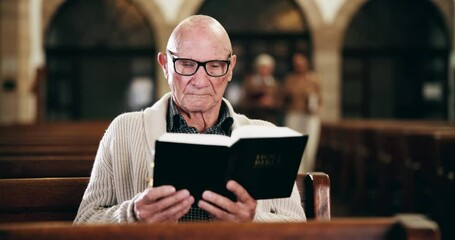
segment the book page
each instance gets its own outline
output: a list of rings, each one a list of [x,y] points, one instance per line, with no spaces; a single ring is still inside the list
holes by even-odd
[[[231,138],[254,138],[281,137],[298,136],[302,136],[302,134],[292,129],[287,127],[265,126],[249,125],[245,125],[247,126],[242,126],[237,128],[233,130]]]
[[[231,146],[237,139],[226,136],[214,134],[199,134],[179,133],[165,133],[159,137],[158,141],[166,142],[183,143],[191,144],[208,145],[227,146]]]

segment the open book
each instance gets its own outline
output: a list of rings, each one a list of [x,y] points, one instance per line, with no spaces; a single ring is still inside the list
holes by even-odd
[[[154,186],[167,185],[172,185],[179,189],[188,189],[195,198],[196,202],[201,198],[203,190],[210,190],[234,200],[236,196],[226,189],[226,184],[229,179],[235,180],[243,186],[254,199],[286,198],[290,196],[296,177],[303,152],[309,137],[286,127],[278,127],[247,125],[237,128],[232,132],[231,137],[219,135],[203,134],[166,133],[157,139],[156,143],[153,182]]]

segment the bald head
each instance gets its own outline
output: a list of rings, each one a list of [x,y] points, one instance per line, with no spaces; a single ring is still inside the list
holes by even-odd
[[[232,46],[228,35],[225,29],[218,21],[211,17],[203,15],[195,15],[187,18],[177,25],[169,38],[167,46],[167,51],[158,53],[157,59],[168,82],[175,103],[179,112],[185,119],[189,125],[197,128],[199,132],[202,132],[215,124],[218,119],[223,99],[223,96],[229,82],[232,78],[237,57],[232,52]],[[214,76],[213,71],[218,71],[220,75]],[[220,71],[224,71],[223,75]]]
[[[172,33],[168,41],[167,46],[168,49],[174,52],[185,52],[189,46],[186,42],[200,41],[204,40],[206,44],[210,44],[206,47],[212,47],[218,49],[222,48],[228,53],[232,53],[232,48],[229,36],[223,26],[215,19],[209,16],[203,15],[194,15],[185,19],[180,23],[176,27]]]

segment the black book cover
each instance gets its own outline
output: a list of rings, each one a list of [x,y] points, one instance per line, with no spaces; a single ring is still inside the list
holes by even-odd
[[[203,191],[210,190],[236,201],[235,196],[225,188],[228,180],[235,180],[243,186],[253,198],[258,199],[284,198],[290,196],[305,146],[308,139],[307,134],[298,136],[241,138],[229,146],[212,145],[204,144],[186,143],[156,140],[153,186],[172,185],[178,189],[188,189],[195,198],[195,205],[202,196]],[[192,134],[187,134],[189,138]]]

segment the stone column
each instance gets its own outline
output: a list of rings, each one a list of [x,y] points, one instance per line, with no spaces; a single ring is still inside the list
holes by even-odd
[[[3,124],[14,123],[18,117],[18,98],[19,65],[20,59],[18,59],[19,52],[18,47],[20,13],[19,11],[20,1],[0,1],[0,26],[1,36],[0,43],[0,92],[0,123]]]
[[[312,31],[314,41],[313,46],[314,65],[321,82],[323,105],[321,113],[321,119],[326,120],[335,120],[341,118],[341,97],[340,93],[341,85],[341,52],[340,48],[341,40],[341,35],[339,31],[333,27],[326,25]]]

